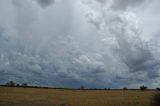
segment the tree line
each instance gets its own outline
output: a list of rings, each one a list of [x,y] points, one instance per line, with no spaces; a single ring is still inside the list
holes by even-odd
[[[26,83],[19,84],[14,82],[15,81],[10,81],[0,86],[14,87],[28,87],[28,84]]]
[[[15,81],[10,81],[5,84],[1,85],[0,86],[11,87],[20,87],[33,88],[50,88],[53,89],[51,87],[47,87],[37,86],[33,86],[29,85],[26,83],[19,84],[14,82]],[[86,88],[83,86],[79,86],[81,87],[77,89],[86,90],[138,90],[136,89],[129,89],[126,87],[125,87],[121,89],[114,89],[106,88],[102,89],[92,88]],[[142,91],[149,90],[147,86],[142,85],[143,86],[138,87],[140,88],[138,89]],[[55,88],[58,89],[72,89],[70,88]],[[156,88],[155,90],[160,91],[160,88]]]
[[[26,83],[21,83],[23,84],[15,83],[14,81],[10,81],[2,85],[0,85],[0,86],[7,87],[19,87],[32,88],[49,88],[47,87],[33,86],[29,85]]]

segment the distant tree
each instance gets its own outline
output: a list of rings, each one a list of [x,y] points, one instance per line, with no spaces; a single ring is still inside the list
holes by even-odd
[[[104,88],[104,90],[107,90],[107,88]]]
[[[128,88],[126,87],[124,87],[123,90],[128,90]]]
[[[26,83],[22,83],[22,85],[20,86],[26,87],[29,85]]]
[[[147,90],[147,87],[143,85],[144,86],[140,86],[140,90],[145,91],[143,90]]]
[[[6,86],[8,86],[12,87],[16,85],[16,83],[12,81],[11,81],[7,83],[6,82]]]
[[[97,88],[93,88],[93,90],[97,90]]]
[[[80,89],[83,90],[86,88],[83,86],[81,86]]]
[[[16,87],[19,87],[20,85],[21,84],[16,84]]]
[[[157,91],[160,91],[160,88],[156,88]]]

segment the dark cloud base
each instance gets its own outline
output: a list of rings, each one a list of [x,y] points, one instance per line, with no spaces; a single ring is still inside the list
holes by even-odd
[[[55,0],[37,0],[37,2],[41,5],[39,6],[46,7],[51,5],[56,2],[55,1]]]

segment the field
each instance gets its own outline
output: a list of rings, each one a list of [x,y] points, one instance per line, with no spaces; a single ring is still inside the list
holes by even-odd
[[[111,91],[105,90],[75,90],[55,89],[50,89],[30,88],[14,88],[4,87],[0,87],[0,106],[150,106],[151,101],[152,103],[152,99],[153,95],[157,92],[153,91],[127,91],[115,90],[116,91],[109,90]]]

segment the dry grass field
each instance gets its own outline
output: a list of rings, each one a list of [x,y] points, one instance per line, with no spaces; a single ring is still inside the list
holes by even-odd
[[[115,91],[91,90],[72,90],[54,89],[50,89],[30,88],[14,88],[4,87],[0,87],[0,106],[150,106],[151,101],[152,103],[152,99],[153,95],[157,92],[153,91]]]

